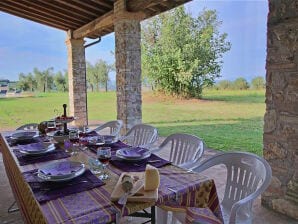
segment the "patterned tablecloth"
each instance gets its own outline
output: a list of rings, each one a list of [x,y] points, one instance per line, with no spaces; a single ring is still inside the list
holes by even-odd
[[[106,185],[86,191],[63,197],[40,204],[36,201],[32,192],[28,184],[24,179],[22,173],[33,169],[37,169],[42,165],[49,163],[47,162],[37,163],[24,166],[19,166],[17,159],[12,151],[15,147],[9,147],[5,137],[11,133],[1,133],[0,140],[0,145],[2,145],[3,160],[12,189],[26,223],[101,223],[115,222],[121,211],[121,206],[110,201],[110,196],[121,172],[118,168],[109,165],[109,171],[111,178],[106,181]],[[124,212],[125,215],[131,214],[135,212],[155,205],[171,210],[183,210],[183,206],[198,207],[209,207],[216,216],[221,219],[221,213],[217,194],[214,181],[196,173],[190,173],[178,167],[171,165],[167,165],[159,168],[161,179],[158,200],[156,203],[151,202],[145,203],[128,203]],[[86,150],[77,155],[63,160],[71,160],[83,162],[88,165],[88,158],[96,156],[90,150]]]

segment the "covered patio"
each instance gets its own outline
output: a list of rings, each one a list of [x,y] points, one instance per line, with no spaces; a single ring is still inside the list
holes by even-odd
[[[69,106],[71,115],[79,118],[75,123],[79,126],[88,124],[87,109],[86,67],[84,38],[88,37],[94,39],[98,38],[115,31],[115,45],[117,97],[117,119],[124,121],[124,133],[134,125],[142,122],[141,77],[141,34],[140,21],[190,1],[190,0],[97,0],[80,1],[72,0],[68,1],[60,0],[50,1],[2,0],[0,4],[0,10],[11,14],[66,31],[67,35],[66,44],[68,51]],[[264,157],[270,163],[273,173],[273,178],[270,186],[262,197],[262,204],[278,212],[298,220],[298,156],[297,152],[298,138],[298,91],[297,54],[296,50],[298,43],[296,38],[298,26],[297,21],[298,13],[295,1],[269,0],[269,12],[267,25],[266,104],[266,112],[264,120]],[[295,221],[286,219],[285,223],[290,223]],[[274,213],[271,213],[275,217],[280,217]],[[260,222],[267,222],[267,219]]]

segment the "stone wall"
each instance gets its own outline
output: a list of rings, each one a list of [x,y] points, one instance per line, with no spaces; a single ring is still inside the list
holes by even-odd
[[[269,8],[267,38],[266,87],[266,109],[264,129],[264,157],[270,163],[273,173],[273,178],[271,184],[267,190],[262,196],[262,203],[267,206],[279,212],[298,219],[298,121],[298,56],[297,52],[298,48],[298,1],[286,0],[269,0]]]
[[[142,117],[142,113],[141,106],[142,108],[141,87],[141,48],[140,44],[141,36],[141,32],[140,23],[138,18],[134,18],[133,14],[125,11],[125,1],[117,1],[114,5],[114,9],[115,19],[114,23],[115,37],[115,46],[116,68],[117,108],[117,119],[123,120],[124,124],[123,131],[125,133],[135,124],[141,123]]]
[[[69,113],[78,119],[73,123],[77,126],[87,125],[87,109],[86,78],[86,69],[85,56],[84,39],[68,39],[66,42],[68,53],[68,70],[69,92]]]

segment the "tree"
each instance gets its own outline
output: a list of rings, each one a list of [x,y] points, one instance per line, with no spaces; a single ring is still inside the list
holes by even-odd
[[[232,87],[232,82],[228,80],[222,80],[220,81],[219,81],[217,85],[219,89],[224,90],[233,88]]]
[[[90,87],[92,92],[94,91],[93,79],[94,67],[90,62],[87,62],[86,65],[86,79],[87,83]]]
[[[68,82],[67,77],[67,73],[64,74],[64,76],[60,70],[59,73],[58,71],[54,77],[54,83],[57,88],[58,91],[60,91],[64,92],[68,90],[67,85]]]
[[[264,89],[265,87],[265,81],[264,77],[260,76],[257,77],[254,77],[256,78],[252,79],[251,83],[251,87],[254,89]]]
[[[237,78],[233,83],[233,88],[239,90],[245,90],[249,88],[249,85],[245,78],[241,77],[239,78]]]
[[[45,92],[51,89],[52,89],[53,81],[53,68],[51,67],[44,71],[40,71],[38,68],[34,68],[34,70],[33,70],[35,78],[37,82],[37,87],[39,91]]]
[[[109,65],[106,61],[100,59],[96,62],[95,67],[98,75],[99,73],[100,80],[99,80],[102,85],[104,85],[106,93],[108,90],[109,74],[109,72],[113,69],[113,65]]]
[[[19,76],[19,80],[17,84],[17,88],[21,90],[25,91],[29,90],[29,85],[26,79],[26,74],[22,73],[20,73]]]
[[[212,10],[203,10],[197,18],[193,18],[190,14],[186,13],[184,7],[180,7],[176,9],[158,16],[153,19],[142,27],[142,70],[143,74],[151,83],[154,89],[168,93],[188,97],[200,97],[203,86],[213,85],[215,78],[219,77],[222,63],[221,59],[223,54],[230,49],[230,43],[226,41],[227,33],[220,34],[219,29],[221,23],[217,18],[216,11]]]
[[[106,92],[107,90],[108,92],[109,73],[111,71],[112,71],[114,66],[112,65],[110,65],[105,61],[101,59],[100,59],[93,65],[87,61],[86,66],[86,70],[87,74],[86,77],[88,84],[91,88],[92,92],[93,91],[95,87],[96,91],[100,91],[99,90],[100,85],[104,86]]]

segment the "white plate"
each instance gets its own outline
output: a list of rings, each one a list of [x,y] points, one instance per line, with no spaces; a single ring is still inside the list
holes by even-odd
[[[42,143],[44,146],[44,148],[39,149],[41,150],[35,151],[25,150],[25,147],[22,151],[22,149],[19,145],[19,150],[22,154],[31,155],[38,155],[45,154],[52,151],[56,149],[55,145],[51,143]],[[35,142],[34,144],[36,144]],[[27,144],[26,146],[28,146]]]
[[[16,132],[11,135],[11,139],[16,140],[20,140],[18,141],[25,140],[29,140],[35,138],[39,136],[39,133],[36,131],[19,131],[17,132]]]
[[[69,180],[82,174],[85,170],[85,165],[79,162],[71,161],[57,161],[46,165],[42,167],[38,170],[38,176],[43,179],[45,180],[52,181],[62,181]]]

